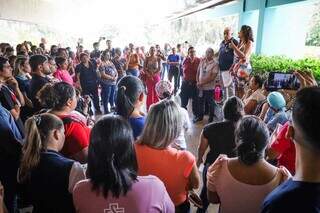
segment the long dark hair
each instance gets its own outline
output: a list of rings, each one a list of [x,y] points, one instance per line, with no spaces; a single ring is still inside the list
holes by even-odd
[[[117,113],[127,119],[129,118],[134,109],[134,105],[135,103],[138,99],[141,93],[144,92],[144,87],[142,82],[139,78],[132,76],[125,76],[119,81],[118,85],[118,89],[116,101],[116,109]]]
[[[92,190],[100,193],[102,189],[104,197],[108,197],[108,192],[111,191],[112,195],[117,198],[121,195],[125,195],[130,190],[132,185],[137,179],[137,174],[138,166],[134,146],[134,142],[132,130],[128,122],[119,116],[113,115],[109,115],[101,118],[94,126],[91,132],[88,156],[88,175],[93,185]]]
[[[244,105],[242,101],[242,100],[235,96],[228,98],[223,107],[223,111],[224,117],[225,119],[231,121],[235,123],[239,121],[242,117],[244,113]]]
[[[63,82],[60,82],[52,84],[47,84],[38,92],[37,97],[39,100],[42,106],[49,109],[60,110],[67,104],[68,100],[74,97],[75,95],[75,91],[74,87],[73,87],[67,83]]]
[[[240,161],[246,165],[252,165],[254,164],[264,157],[264,152],[269,140],[269,133],[268,129],[266,125],[262,120],[255,116],[245,116],[239,123],[236,129],[235,134],[237,149],[238,156]]]
[[[61,68],[63,63],[65,63],[67,59],[63,57],[59,56],[57,56],[56,58],[55,56],[55,61],[58,68]]]
[[[252,28],[250,26],[246,25],[242,25],[241,30],[239,30],[243,33],[244,37],[244,41],[246,42],[250,41],[254,42],[253,33]]]

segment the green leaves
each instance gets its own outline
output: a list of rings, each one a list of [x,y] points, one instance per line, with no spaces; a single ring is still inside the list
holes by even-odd
[[[269,73],[267,72],[276,71],[287,72],[291,70],[298,70],[312,72],[317,80],[320,80],[320,59],[314,58],[310,58],[310,57],[297,60],[294,60],[289,58],[285,56],[269,56],[257,55],[253,55],[251,58],[251,62],[254,74],[255,73],[257,73],[265,76]]]

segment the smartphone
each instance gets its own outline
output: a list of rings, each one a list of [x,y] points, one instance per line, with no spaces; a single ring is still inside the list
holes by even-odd
[[[277,72],[270,72],[268,76],[267,89],[269,91],[273,91],[282,89],[291,90],[298,90],[300,87],[300,82],[297,78],[293,73],[293,71],[291,71],[287,73]]]

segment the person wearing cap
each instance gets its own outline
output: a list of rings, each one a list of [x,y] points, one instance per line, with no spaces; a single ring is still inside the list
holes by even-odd
[[[264,121],[267,125],[270,131],[273,132],[276,128],[278,124],[284,125],[288,120],[288,116],[286,112],[286,102],[283,96],[280,92],[271,92],[267,97],[267,101],[269,105],[269,109],[268,110],[265,118]]]
[[[182,124],[183,128],[178,137],[171,146],[177,149],[182,150],[186,150],[187,148],[186,139],[185,135],[188,134],[191,129],[191,124],[190,119],[188,113],[186,109],[182,107],[180,107],[180,111],[182,119]],[[173,85],[168,81],[162,80],[157,83],[155,87],[156,93],[160,100],[166,99],[169,98],[169,100],[172,96],[174,88]]]

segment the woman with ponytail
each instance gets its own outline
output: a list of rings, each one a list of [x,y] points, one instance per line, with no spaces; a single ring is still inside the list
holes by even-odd
[[[109,212],[129,212],[133,213],[148,212],[174,212],[174,207],[163,183],[156,176],[138,176],[138,168],[132,132],[129,123],[120,116],[109,115],[101,118],[94,126],[91,133],[90,140],[88,160],[88,167],[87,174],[89,179],[84,180],[76,184],[73,193],[73,198],[75,207],[77,212],[82,213]]]
[[[234,158],[228,158],[224,155],[219,156],[215,162],[209,167],[207,175],[208,198],[211,203],[220,203],[220,212],[240,212],[251,213],[260,212],[260,208],[265,197],[275,188],[291,176],[288,170],[283,167],[279,168],[273,166],[264,159],[265,155],[265,150],[268,144],[269,138],[269,132],[265,123],[257,117],[253,116],[246,116],[241,120],[240,120],[235,131],[235,140],[237,148],[236,149],[238,157]]]
[[[128,120],[133,130],[134,139],[136,140],[142,132],[145,122],[145,117],[141,110],[144,103],[144,93],[145,89],[142,82],[139,78],[129,75],[124,77],[119,81],[116,102],[116,108],[117,114]]]
[[[61,151],[64,156],[75,160],[81,163],[85,163],[87,160],[89,140],[90,130],[86,123],[83,122],[82,115],[80,118],[79,114],[74,113],[77,105],[76,93],[74,87],[67,83],[63,82],[57,82],[59,83],[45,85],[38,93],[38,98],[40,102],[45,108],[49,109],[48,113],[49,112],[59,117],[63,121],[65,132],[65,143]]]
[[[26,131],[25,143],[22,150],[23,151],[20,167],[18,173],[18,181],[22,186],[23,189],[21,195],[22,200],[28,204],[33,205],[33,213],[42,212],[75,212],[72,201],[72,191],[75,184],[86,177],[83,169],[80,164],[64,157],[58,152],[63,148],[65,138],[63,122],[56,116],[48,113],[43,114],[35,115],[27,120],[25,125]]]

